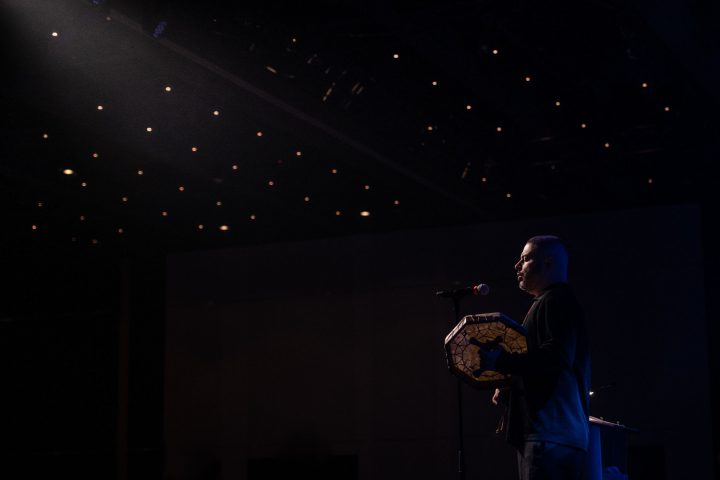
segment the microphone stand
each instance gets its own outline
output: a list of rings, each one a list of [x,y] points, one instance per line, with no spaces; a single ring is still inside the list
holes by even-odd
[[[462,386],[462,380],[457,377],[457,397],[458,419],[458,450],[457,454],[458,470],[458,476],[459,480],[465,480],[465,475],[464,439],[463,420],[463,399],[462,395],[463,391]],[[444,295],[452,299],[454,311],[454,323],[451,328],[458,324],[460,321],[460,309],[459,307],[460,299],[466,295],[466,292],[457,291],[449,295]]]
[[[458,478],[461,480],[465,480],[464,438],[463,423],[463,413],[462,380],[457,377],[457,397],[458,419],[458,451],[457,455],[458,467]],[[460,315],[459,304],[461,296],[459,295],[452,296],[455,321],[451,328],[458,324],[460,320]]]

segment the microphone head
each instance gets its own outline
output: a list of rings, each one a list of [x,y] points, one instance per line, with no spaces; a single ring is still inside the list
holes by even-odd
[[[488,294],[490,289],[488,285],[483,283],[477,285],[473,287],[473,293],[476,295],[486,295]]]

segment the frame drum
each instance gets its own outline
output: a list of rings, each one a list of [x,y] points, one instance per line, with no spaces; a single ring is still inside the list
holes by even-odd
[[[501,313],[495,312],[470,315],[465,316],[452,330],[445,338],[445,350],[448,367],[453,374],[457,375],[467,383],[475,387],[483,389],[497,388],[505,386],[509,383],[510,376],[495,371],[482,369],[481,360],[478,350],[481,344],[497,345],[510,353],[527,353],[526,331],[523,326]]]

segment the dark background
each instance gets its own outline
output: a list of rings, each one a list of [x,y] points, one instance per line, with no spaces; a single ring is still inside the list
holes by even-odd
[[[462,314],[499,311],[521,320],[531,300],[516,288],[513,266],[526,238],[539,231],[554,231],[569,239],[574,249],[572,281],[587,311],[593,361],[591,414],[641,430],[628,438],[636,478],[653,469],[668,478],[712,478],[708,356],[706,338],[698,208],[676,207],[430,230],[174,255],[169,260],[166,354],[166,414],[167,468],[171,476],[184,479],[188,471],[222,464],[222,478],[249,478],[245,467],[262,458],[294,460],[357,455],[359,478],[452,478],[457,446],[457,410],[454,383],[446,368],[442,341],[453,325],[452,303],[433,295],[437,285],[466,285],[481,277],[494,289],[487,298],[466,298]],[[490,404],[491,391],[465,391],[464,416],[468,478],[515,478],[513,450],[494,432],[500,412]]]
[[[436,289],[484,281],[494,289],[486,304],[467,304],[468,312],[496,308],[520,319],[526,301],[507,277],[526,236],[554,231],[568,237],[578,249],[572,276],[592,316],[597,385],[616,384],[593,399],[597,414],[642,429],[632,445],[639,478],[677,478],[686,457],[696,478],[718,477],[718,412],[705,407],[719,405],[717,200],[719,46],[717,6],[710,2],[474,2],[464,1],[378,2],[328,1],[304,2],[4,0],[0,4],[2,75],[0,79],[0,265],[4,280],[0,307],[3,377],[2,474],[8,478],[37,478],[63,474],[79,478],[256,477],[289,459],[325,458],[334,472],[357,471],[371,478],[392,474],[445,475],[454,467],[453,379],[444,371],[436,341],[447,333],[449,308],[430,294]],[[474,463],[492,459],[499,475],[511,475],[512,458],[493,434],[484,394],[469,391],[467,433]],[[276,338],[282,354],[253,369],[248,356],[263,353],[253,340],[271,325],[252,321],[247,336],[231,328],[234,317],[282,318],[295,307],[320,333],[288,325],[304,342]],[[314,375],[328,343],[334,355],[354,364],[353,375]],[[417,331],[402,306],[424,319],[418,342],[392,346],[382,327]],[[192,413],[191,402],[225,402],[227,397],[240,401],[205,418]],[[416,376],[394,377],[380,355],[389,349]],[[199,328],[189,312],[209,321],[193,348],[177,327]],[[608,333],[646,340],[643,352],[618,347]],[[293,354],[303,369],[290,384],[279,380]],[[361,333],[350,353],[337,344],[338,332]],[[189,383],[203,367],[213,371],[196,386],[181,382],[184,370]],[[298,397],[297,416],[273,411]],[[199,260],[209,262],[201,280],[191,275]],[[219,313],[209,314],[202,302],[213,296]],[[202,435],[187,439],[207,419]],[[354,405],[339,411],[333,399]],[[601,318],[619,322],[606,330]],[[267,273],[255,263],[267,257]]]

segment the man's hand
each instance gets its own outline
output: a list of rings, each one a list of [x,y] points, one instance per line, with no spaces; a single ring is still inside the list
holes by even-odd
[[[496,388],[492,398],[492,402],[494,405],[498,405],[499,404],[499,400],[501,393],[500,389],[498,389]]]
[[[476,338],[470,338],[469,343],[470,343],[478,347],[478,354],[480,358],[480,365],[478,369],[473,372],[474,377],[480,377],[484,371],[496,369],[496,363],[498,358],[503,351],[502,347],[499,345],[503,338],[499,337],[489,342],[483,343],[479,342]]]
[[[482,370],[496,370],[496,363],[499,356],[503,349],[496,344],[491,342],[487,344],[481,344],[478,351],[479,356],[481,361],[480,366]]]

